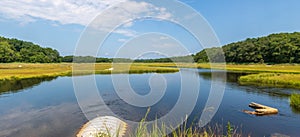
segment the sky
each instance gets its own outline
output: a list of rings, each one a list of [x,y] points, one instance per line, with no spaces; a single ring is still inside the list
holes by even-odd
[[[135,20],[117,27],[106,39],[102,46],[97,51],[97,56],[110,57],[115,56],[121,48],[123,44],[132,44],[126,50],[128,55],[134,54],[132,48],[145,49],[156,49],[170,53],[162,56],[178,56],[188,54],[194,54],[200,51],[203,47],[188,30],[173,22],[178,15],[171,11],[167,11],[169,6],[165,7],[159,4],[157,5],[153,4],[148,0],[143,1],[123,0],[13,0],[1,0],[0,5],[0,36],[28,41],[35,43],[44,47],[50,47],[59,51],[62,56],[73,55],[84,32],[88,26],[90,27],[100,14],[106,14],[99,20],[101,25],[95,26],[95,30],[107,32],[120,20],[129,19],[133,19],[141,15],[149,16],[161,19],[162,20],[147,19]],[[215,46],[219,46],[243,40],[247,38],[253,38],[267,35],[272,33],[300,31],[300,0],[199,0],[181,0],[180,2],[192,8],[203,17],[214,31],[219,40],[220,44]],[[127,3],[119,6],[123,9],[107,10],[123,2]],[[177,12],[186,11],[185,7],[177,7]],[[198,22],[189,22],[197,28]],[[185,50],[178,48],[180,45],[185,47]],[[189,18],[188,14],[182,18]],[[127,13],[135,13],[137,14],[131,15]],[[90,44],[86,43],[86,48]],[[162,3],[167,0],[161,0]]]

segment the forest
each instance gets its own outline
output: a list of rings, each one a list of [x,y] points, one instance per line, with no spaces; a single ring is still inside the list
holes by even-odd
[[[0,62],[3,63],[19,62],[34,63],[49,63],[60,62],[60,56],[58,51],[51,48],[43,48],[38,45],[34,44],[31,42],[21,41],[23,40],[12,39],[1,37],[0,38]]]
[[[61,57],[58,51],[50,48],[43,48],[33,43],[15,39],[11,39],[0,37],[0,62],[3,63],[16,62],[39,63],[71,62],[85,63],[98,62],[96,63],[105,62],[135,62],[148,63],[181,62],[189,62],[191,57],[193,58],[195,62],[201,63],[210,62],[217,62],[224,61],[224,56],[227,63],[267,63],[271,64],[288,63],[300,63],[300,32],[295,32],[293,33],[284,33],[272,34],[264,37],[254,38],[249,38],[243,41],[236,42],[225,45],[220,48],[215,47],[202,50],[194,55],[177,57],[166,58],[152,59],[142,59],[134,60],[123,58],[107,58],[87,56],[67,56]],[[207,55],[210,55],[210,60],[209,58]]]
[[[222,47],[223,53],[220,53],[222,50],[218,50],[218,48],[210,48],[197,53],[194,57],[195,62],[209,62],[206,52],[211,53],[211,58],[212,58],[211,62],[216,62],[212,59],[216,59],[225,54],[225,59],[227,63],[268,63],[272,64],[287,63],[300,63],[300,32],[295,32],[293,33],[284,33],[272,34],[268,36],[257,38],[249,38],[243,41],[228,44]]]
[[[220,62],[224,61],[224,56],[227,63],[235,63],[239,64],[244,63],[262,63],[260,64],[266,63],[270,64],[291,63],[300,63],[300,32],[295,32],[293,33],[284,33],[272,34],[264,37],[254,38],[249,38],[243,41],[236,42],[225,45],[220,48],[216,47],[205,49],[199,52],[192,56],[195,62],[199,63],[214,62]],[[137,60],[137,62],[170,62],[174,61],[179,62],[187,62],[190,56],[183,56],[181,57],[165,58],[155,59],[141,60]]]

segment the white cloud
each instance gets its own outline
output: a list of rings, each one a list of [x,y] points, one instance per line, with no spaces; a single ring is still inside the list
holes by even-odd
[[[153,4],[145,2],[139,2],[131,0],[1,0],[0,5],[0,15],[7,19],[17,20],[21,25],[25,25],[30,22],[34,22],[40,19],[52,21],[55,22],[50,25],[56,26],[60,24],[77,24],[87,26],[91,21],[95,21],[91,26],[99,30],[107,32],[113,30],[115,26],[119,25],[120,21],[122,21],[125,23],[120,28],[115,30],[113,33],[120,34],[127,37],[133,37],[138,34],[134,30],[130,30],[129,27],[133,26],[134,19],[141,16],[149,16],[158,18],[163,19],[169,19],[173,16],[165,10],[167,8],[154,6]],[[108,8],[114,6],[118,6],[112,10],[107,11]],[[100,19],[95,17],[101,13],[103,13]]]
[[[127,29],[118,29],[112,32],[123,35],[129,37],[133,37],[137,35],[137,32],[133,30]]]
[[[118,39],[118,42],[122,42],[123,43],[127,41],[127,39]]]
[[[122,1],[124,0],[102,0],[98,1],[92,0],[13,0],[15,1],[9,0],[1,0],[0,7],[0,12],[6,17],[11,19],[15,19],[21,22],[30,22],[34,21],[38,18],[44,19],[46,20],[57,21],[62,24],[76,24],[85,25],[89,23],[93,18],[107,7]]]
[[[170,18],[171,14],[167,12],[165,8],[157,7],[149,3],[144,2],[140,2],[125,0],[1,0],[0,5],[0,15],[10,19],[14,19],[19,21],[22,23],[34,22],[38,19],[43,19],[58,22],[62,24],[78,24],[86,26],[91,21],[99,14],[107,8],[115,4],[125,1],[127,1],[125,4],[121,5],[119,9],[109,14],[108,18],[102,19],[108,24],[119,20],[120,19],[131,19],[135,17],[139,14],[148,15],[153,15],[160,18]],[[127,27],[133,26],[130,22],[123,26]],[[135,15],[130,14],[135,12]]]
[[[124,27],[131,27],[133,24],[132,20],[131,22],[126,23],[125,22]]]
[[[121,29],[117,29],[112,33],[115,33],[123,35],[129,37],[133,37],[137,35],[137,32],[133,31],[134,30],[129,29],[134,23],[137,19],[143,19],[141,20],[145,19],[140,17],[146,17],[146,18],[150,17],[162,19],[170,19],[171,21],[171,14],[163,7],[158,7],[153,5],[153,4],[145,2],[130,1],[126,1],[126,2],[116,5],[113,9],[104,11],[96,18],[95,19],[90,26],[92,29],[96,29],[96,31],[100,31],[109,32],[115,29],[115,27],[120,26]]]
[[[166,36],[162,36],[158,39],[163,40],[168,40],[170,38]]]

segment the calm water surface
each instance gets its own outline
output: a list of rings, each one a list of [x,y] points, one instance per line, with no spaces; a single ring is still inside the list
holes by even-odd
[[[52,79],[35,79],[22,81],[6,82],[0,82],[0,136],[19,137],[54,137],[63,136],[61,137],[75,136],[79,128],[87,121],[77,102],[74,91],[71,77],[60,77]],[[300,93],[299,90],[292,89],[266,88],[251,86],[241,86],[236,83],[237,78],[245,74],[239,73],[227,72],[227,80],[225,92],[222,102],[219,109],[210,124],[213,125],[216,123],[225,125],[229,121],[234,125],[239,127],[245,135],[260,136],[270,136],[274,134],[280,134],[292,136],[300,136],[300,112],[295,110],[289,106],[289,94],[296,92]],[[95,75],[97,85],[104,100],[106,105],[116,114],[121,117],[128,120],[139,121],[145,114],[147,108],[134,107],[128,104],[118,97],[114,90],[110,75]],[[159,74],[166,78],[167,86],[164,97],[152,107],[149,115],[149,119],[162,116],[168,113],[174,106],[180,93],[180,73],[171,73],[169,74]],[[195,75],[199,75],[200,81],[200,88],[199,95],[196,106],[188,120],[191,121],[199,120],[211,87],[211,74],[210,70],[201,69],[199,70],[183,70],[193,72]],[[147,80],[154,74],[130,74],[130,83],[135,92],[141,95],[146,95],[151,90]],[[252,110],[247,106],[251,102],[256,102],[271,106],[279,109],[279,115],[263,116],[254,116],[243,113],[242,110]],[[94,108],[100,105],[92,104],[89,113],[95,113],[94,116],[98,115]],[[77,78],[84,79],[92,76],[81,76]],[[87,87],[85,92],[89,92],[89,87]],[[186,90],[184,94],[188,94],[188,89]],[[118,75],[126,75],[124,74],[115,74]]]

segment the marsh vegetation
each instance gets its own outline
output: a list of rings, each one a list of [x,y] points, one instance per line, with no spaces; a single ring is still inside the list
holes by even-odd
[[[293,93],[290,98],[290,105],[297,110],[300,111],[300,94],[294,93]]]

